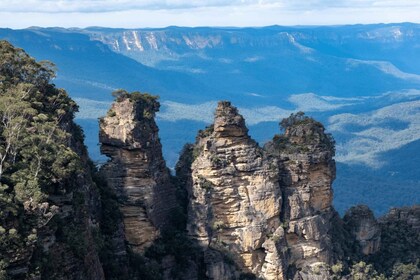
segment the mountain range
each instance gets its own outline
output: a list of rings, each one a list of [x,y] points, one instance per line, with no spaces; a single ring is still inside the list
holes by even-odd
[[[120,88],[160,95],[161,110],[157,115],[164,155],[169,167],[173,168],[184,142],[194,142],[195,132],[211,122],[217,100],[232,100],[245,117],[252,137],[262,144],[268,141],[265,137],[279,132],[278,121],[294,112],[303,111],[323,122],[336,141],[337,179],[334,184],[335,208],[341,213],[352,205],[362,203],[369,205],[376,214],[383,214],[392,206],[412,205],[420,203],[420,175],[417,170],[420,163],[420,80],[420,25],[410,23],[340,26],[301,26],[293,27],[273,26],[257,28],[199,28],[171,27],[159,29],[114,29],[95,27],[83,29],[43,28],[33,27],[21,30],[0,29],[0,37],[24,49],[37,59],[54,61],[58,69],[55,84],[66,89],[80,106],[76,121],[82,125],[91,157],[100,163],[107,159],[99,155],[97,118],[106,114],[112,100],[111,91]]]

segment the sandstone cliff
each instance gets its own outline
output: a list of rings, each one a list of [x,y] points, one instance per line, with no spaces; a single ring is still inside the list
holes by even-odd
[[[250,138],[243,118],[229,102],[219,102],[215,115],[214,125],[199,134],[193,153],[195,158],[191,167],[191,183],[188,187],[189,196],[188,219],[187,229],[190,236],[195,239],[204,247],[207,267],[207,276],[211,279],[234,279],[240,276],[233,266],[237,266],[242,272],[254,274],[265,279],[282,279],[285,275],[284,258],[283,254],[287,249],[284,243],[284,231],[281,226],[280,215],[282,200],[281,191],[278,184],[278,167],[276,161],[267,157],[264,152],[255,141]],[[226,258],[230,258],[232,262],[226,262]]]
[[[362,254],[366,255],[370,255],[375,253],[379,251],[380,247],[380,240],[381,232],[380,227],[374,216],[372,211],[368,207],[364,205],[360,205],[351,208],[347,211],[343,219],[343,220],[346,225],[347,230],[352,233],[352,234],[359,244]]]
[[[100,198],[95,184],[92,179],[86,150],[81,139],[76,137],[80,134],[80,128],[69,119],[61,124],[62,129],[73,135],[68,140],[69,146],[79,157],[81,166],[74,178],[66,180],[57,184],[55,190],[49,190],[46,201],[40,202],[30,199],[23,201],[23,207],[19,209],[22,213],[19,221],[11,219],[10,215],[5,216],[9,221],[1,226],[20,229],[16,232],[11,243],[6,242],[5,235],[1,236],[2,245],[6,245],[7,250],[0,256],[0,263],[8,265],[4,267],[8,276],[14,279],[51,279],[75,280],[80,279],[105,279],[102,266],[98,254],[94,235],[99,229]],[[32,229],[22,245],[19,239],[25,237],[24,229]],[[8,234],[11,238],[11,229]]]
[[[281,214],[282,220],[286,225],[286,240],[289,251],[289,277],[297,275],[303,279],[324,279],[328,277],[328,270],[327,266],[332,264],[334,260],[332,241],[332,223],[335,213],[332,204],[332,183],[335,177],[334,147],[333,140],[325,133],[323,125],[299,113],[281,121],[281,125],[285,131],[284,135],[276,135],[272,141],[266,144],[265,149],[276,157],[279,163],[280,183],[284,199],[284,203]]]
[[[419,256],[420,206],[393,209],[385,216],[377,220],[366,206],[353,206],[341,220],[331,205],[332,195],[331,184],[335,177],[334,142],[321,124],[301,113],[294,114],[280,122],[285,134],[276,136],[262,148],[250,138],[243,118],[235,107],[225,101],[218,104],[213,125],[198,133],[195,145],[186,145],[176,167],[177,177],[171,177],[162,156],[162,150],[154,117],[159,105],[155,97],[137,92],[130,94],[122,90],[115,92],[117,99],[106,116],[100,120],[101,151],[111,159],[98,172],[89,159],[83,143],[83,132],[73,121],[77,106],[64,91],[49,83],[54,74],[49,65],[37,63],[20,49],[0,40],[0,195],[0,279],[216,279],[384,279],[381,272],[394,279],[416,279],[420,277]]]
[[[219,102],[215,115],[214,124],[199,133],[193,152],[189,185],[188,231],[190,236],[199,242],[205,248],[205,252],[211,259],[207,265],[209,279],[232,279],[237,276],[234,268],[221,261],[219,255],[228,255],[240,271],[254,274],[263,279],[286,279],[296,277],[307,279],[321,279],[329,276],[328,266],[338,257],[333,254],[332,237],[332,220],[336,218],[336,214],[331,205],[332,197],[331,185],[335,176],[334,151],[332,139],[324,132],[322,125],[309,118],[298,115],[288,119],[291,123],[287,125],[285,135],[278,136],[263,149],[256,142],[250,138],[243,118],[229,102]]]
[[[159,108],[159,104],[154,97],[147,95],[136,95],[137,99],[133,95],[129,98],[119,98],[112,106],[107,116],[100,120],[100,132],[101,152],[112,159],[102,167],[101,171],[110,189],[116,194],[120,210],[123,216],[121,227],[124,233],[124,238],[132,252],[141,253],[159,236],[159,231],[169,225],[171,212],[176,206],[174,187],[170,180],[170,175],[162,155],[162,149],[158,134],[158,128],[154,120],[155,113]]]

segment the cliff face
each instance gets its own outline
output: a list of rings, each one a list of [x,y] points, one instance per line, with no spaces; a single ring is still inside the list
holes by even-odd
[[[284,199],[283,211],[281,215],[282,219],[287,225],[285,238],[290,252],[288,263],[290,267],[289,276],[297,273],[303,279],[324,279],[329,276],[325,265],[331,265],[334,260],[332,241],[332,221],[335,214],[332,204],[332,183],[335,177],[335,163],[332,158],[334,154],[334,144],[329,136],[324,133],[323,125],[309,118],[298,114],[284,120],[281,124],[285,130],[284,135],[278,135],[274,137],[273,141],[266,144],[265,149],[276,157],[279,163],[280,183]]]
[[[191,183],[188,187],[189,196],[188,221],[187,229],[190,236],[195,239],[204,247],[207,258],[207,273],[210,279],[235,279],[235,271],[218,255],[228,255],[237,266],[244,272],[249,272],[266,279],[283,279],[284,274],[283,257],[284,244],[282,244],[284,232],[280,224],[280,215],[282,200],[278,180],[277,163],[273,160],[268,158],[254,140],[250,138],[243,118],[229,102],[220,102],[216,110],[214,125],[199,135],[193,153],[196,157],[191,167]]]
[[[4,233],[1,239],[7,250],[1,254],[0,261],[8,276],[12,279],[39,279],[35,277],[50,279],[105,279],[102,266],[98,255],[94,232],[98,232],[99,225],[100,197],[91,176],[90,169],[87,159],[87,153],[83,144],[80,140],[73,137],[68,139],[72,150],[80,157],[81,170],[72,180],[63,182],[59,189],[49,193],[46,202],[40,202],[30,199],[23,201],[19,220],[11,218],[10,214],[6,214],[7,222],[2,224],[3,228],[9,228],[9,239],[14,228],[18,229],[11,243],[8,242]],[[62,128],[73,135],[78,135],[81,130],[70,121],[62,124]],[[24,233],[27,228],[32,230],[28,233]],[[24,237],[25,244],[19,239]]]
[[[174,188],[170,181],[169,173],[162,156],[162,149],[158,134],[158,129],[154,120],[154,114],[159,109],[159,105],[153,97],[147,96],[140,100],[132,100],[128,98],[123,98],[113,104],[107,116],[100,120],[100,132],[101,152],[112,159],[102,167],[101,172],[106,180],[110,189],[116,194],[120,210],[123,216],[123,223],[124,239],[132,251],[138,253],[143,252],[159,235],[159,231],[167,226],[170,221],[171,212],[176,205]]]
[[[0,184],[0,279],[150,279],[372,279],[378,276],[372,265],[362,262],[348,265],[358,260],[370,261],[380,273],[392,274],[392,279],[414,279],[418,275],[420,212],[419,206],[394,209],[377,221],[366,206],[352,207],[341,221],[331,204],[332,196],[331,184],[335,177],[334,142],[320,123],[297,112],[280,123],[286,133],[276,136],[262,148],[250,138],[243,118],[229,102],[220,102],[216,110],[214,124],[199,133],[195,145],[186,145],[177,167],[177,178],[171,178],[162,156],[162,150],[154,117],[159,105],[155,97],[145,94],[116,91],[117,100],[100,123],[101,151],[111,159],[98,174],[90,162],[83,141],[83,132],[73,121],[77,106],[64,91],[49,83],[54,74],[48,65],[37,63],[22,51],[0,40]]]
[[[376,267],[380,268],[384,271],[390,271],[397,263],[410,263],[415,264],[419,258],[420,238],[420,205],[416,205],[411,207],[393,208],[384,216],[378,219],[378,224],[380,228],[381,242],[379,250],[374,254],[371,257]],[[420,270],[419,268],[418,274],[420,274]]]
[[[331,185],[335,175],[335,164],[332,158],[334,152],[332,140],[325,134],[322,125],[308,118],[291,119],[284,135],[278,136],[263,149],[249,137],[243,118],[229,102],[220,102],[216,110],[214,125],[199,133],[193,152],[194,158],[191,167],[191,178],[188,189],[190,198],[188,213],[188,229],[189,235],[200,242],[207,252],[223,254],[227,252],[241,271],[249,272],[264,279],[284,279],[297,276],[305,279],[326,278],[329,273],[327,268],[335,259],[332,248],[331,235],[332,219],[335,213],[331,205],[332,197]],[[215,262],[208,265],[208,275],[214,279],[227,279],[232,278],[233,271]]]
[[[348,231],[352,233],[352,234],[359,244],[362,254],[366,255],[370,255],[375,253],[379,251],[380,247],[381,235],[381,229],[372,212],[367,206],[363,205],[359,205],[351,208],[348,210],[343,219],[344,222]]]

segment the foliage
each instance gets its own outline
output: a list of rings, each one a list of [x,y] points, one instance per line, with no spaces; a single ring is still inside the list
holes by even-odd
[[[330,150],[335,154],[335,141],[331,134],[325,132],[324,126],[319,122],[310,117],[306,116],[303,112],[298,112],[294,114],[292,113],[288,118],[284,118],[279,124],[281,130],[285,131],[285,135],[279,134],[275,135],[270,145],[266,146],[266,149],[275,154],[281,151],[284,151],[290,153],[306,153],[315,148]],[[299,139],[299,141],[295,141],[294,137]]]
[[[142,117],[149,119],[153,119],[155,112],[159,111],[160,105],[158,101],[159,96],[155,96],[148,93],[143,93],[136,91],[130,93],[123,89],[119,89],[113,92],[112,91],[112,95],[116,100],[118,102],[122,102],[127,99],[137,104],[138,108],[138,112],[142,112]],[[115,112],[111,109],[108,113],[109,117],[115,116]]]
[[[208,126],[203,130],[199,130],[198,133],[198,137],[203,138],[210,136],[214,131],[214,125],[212,124]]]
[[[316,121],[312,118],[307,116],[305,116],[305,112],[300,111],[296,113],[293,113],[287,118],[282,119],[282,120],[279,124],[282,129],[286,130],[290,127],[294,126],[298,126],[307,124],[311,124],[322,127],[322,124]]]
[[[107,279],[125,279],[123,276],[125,272],[121,270],[120,264],[115,261],[113,253],[115,251],[113,238],[119,227],[120,223],[122,223],[122,218],[117,201],[117,197],[108,186],[106,181],[100,173],[96,171],[92,163],[91,166],[94,182],[98,188],[101,198],[101,206],[100,227],[99,232],[96,232],[95,239],[96,247],[99,253],[100,260],[103,265],[104,272]]]
[[[393,268],[392,275],[391,279],[396,280],[406,280],[415,279],[420,280],[420,273],[419,260],[418,260],[414,263],[405,264],[399,263],[395,264]]]
[[[350,279],[353,280],[386,280],[385,276],[381,274],[377,274],[379,273],[373,268],[373,265],[365,263],[366,262],[360,261],[362,262],[356,263],[351,267],[350,275]]]
[[[273,140],[274,148],[278,150],[282,150],[286,149],[287,146],[291,144],[290,143],[288,139],[285,135],[277,134],[275,136],[274,134]]]
[[[142,93],[138,91],[135,91],[130,93],[127,91],[123,89],[119,89],[112,92],[112,96],[115,98],[117,102],[121,102],[124,100],[128,99],[133,102],[142,102],[146,103],[151,104],[155,102],[159,99],[159,96],[155,96],[148,93]]]
[[[51,195],[63,194],[71,192],[75,186],[78,175],[81,171],[82,163],[80,157],[71,147],[75,140],[70,133],[75,126],[72,121],[75,113],[78,109],[77,105],[72,101],[64,90],[58,89],[51,83],[51,79],[55,77],[54,66],[51,62],[37,62],[21,49],[15,48],[6,41],[0,41],[0,220],[0,224],[3,234],[0,232],[0,254],[4,263],[16,259],[26,251],[34,250],[38,237],[37,231],[51,221],[55,214],[50,208],[42,206]],[[79,130],[79,136],[83,139],[83,133]]]
[[[410,225],[406,221],[398,219],[389,219],[380,223],[381,229],[381,247],[380,251],[371,257],[370,261],[375,264],[376,269],[388,275],[392,275],[392,270],[395,265],[403,263],[403,264],[416,263],[419,257],[420,240],[418,231]]]
[[[331,277],[333,280],[337,280],[341,279],[341,275],[343,271],[343,263],[339,262],[331,266]]]

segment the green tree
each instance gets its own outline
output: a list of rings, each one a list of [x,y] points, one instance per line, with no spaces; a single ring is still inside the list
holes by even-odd
[[[377,272],[371,264],[368,264],[362,261],[358,263],[356,263],[351,267],[350,278],[352,280],[386,280],[385,276],[381,274],[377,273]]]
[[[419,260],[417,260],[416,263],[412,263],[406,264],[398,263],[394,265],[391,279],[396,280],[408,280],[415,279],[420,280],[420,275]]]
[[[54,75],[54,64],[47,62],[37,62],[21,49],[15,48],[6,41],[0,41],[0,254],[2,263],[0,269],[0,275],[7,271],[7,266],[13,262],[20,261],[22,256],[30,256],[35,247],[38,237],[38,231],[48,224],[54,217],[57,212],[58,207],[51,202],[45,203],[51,195],[70,193],[77,185],[78,175],[81,171],[82,161],[74,148],[79,144],[69,132],[76,131],[81,135],[79,130],[73,122],[74,114],[79,109],[63,89],[58,89],[50,82]],[[74,226],[75,232],[79,232],[78,227]]]

